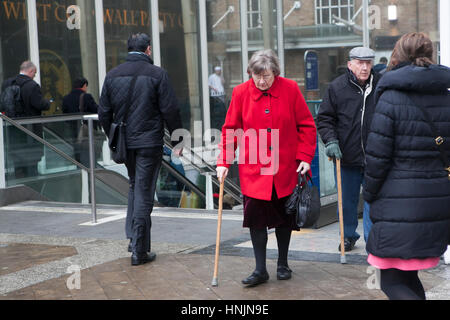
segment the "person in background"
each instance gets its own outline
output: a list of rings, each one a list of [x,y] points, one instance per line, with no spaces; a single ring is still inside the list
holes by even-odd
[[[358,206],[364,174],[366,140],[375,106],[375,91],[380,75],[372,72],[374,53],[372,49],[364,47],[357,47],[350,50],[346,73],[340,76],[331,82],[320,106],[317,118],[317,125],[320,136],[325,146],[326,155],[333,159],[341,159],[342,192],[344,235],[344,241],[345,251],[352,251],[360,236],[356,230],[358,225]],[[371,224],[369,216],[369,205],[364,203],[363,217],[364,233],[364,239],[367,239]],[[340,244],[337,249],[340,251]]]
[[[98,113],[98,106],[91,94],[87,93],[88,85],[88,79],[81,77],[74,80],[72,91],[63,98],[62,109],[63,113],[67,114],[70,113]],[[81,121],[69,121],[68,123],[73,140],[74,146],[75,159],[89,168],[89,143],[87,137],[80,137]],[[96,120],[94,123],[94,130],[97,130],[98,125]]]
[[[210,90],[210,98],[211,120],[211,128],[218,129],[220,130],[222,126],[225,119],[226,114],[225,95],[225,91],[224,86],[225,82],[224,78],[222,74],[222,69],[219,65],[214,68],[214,73],[210,75],[208,79],[208,83]]]
[[[377,73],[384,73],[387,66],[388,60],[386,57],[381,57],[378,64],[377,64],[373,67],[373,71]]]
[[[153,209],[157,179],[162,162],[164,140],[164,123],[171,134],[182,126],[180,113],[175,93],[170,83],[167,72],[154,64],[151,55],[150,37],[144,33],[131,34],[128,40],[128,54],[125,62],[109,71],[105,79],[102,90],[98,112],[100,122],[108,137],[113,122],[122,121],[129,93],[131,98],[126,126],[127,159],[125,163],[130,181],[126,222],[125,228],[127,238],[131,239],[128,249],[131,253],[131,265],[135,266],[153,261],[156,257],[156,253],[151,252],[151,214]],[[172,152],[177,156],[182,154],[181,140],[172,141],[174,148]],[[134,79],[134,88],[131,87]]]
[[[234,88],[230,105],[222,131],[222,139],[219,145],[220,153],[217,163],[217,176],[220,181],[226,178],[229,168],[233,162],[236,148],[240,145],[239,166],[239,174],[241,189],[244,196],[244,216],[243,227],[249,228],[255,257],[256,267],[251,275],[241,281],[245,285],[254,286],[266,282],[269,278],[266,266],[267,229],[275,228],[278,247],[277,280],[290,280],[292,271],[288,264],[288,250],[292,230],[298,230],[295,221],[295,215],[287,215],[285,211],[285,203],[296,187],[298,174],[306,174],[310,169],[311,163],[315,154],[317,137],[314,120],[296,82],[280,76],[279,60],[273,50],[262,50],[254,53],[249,62],[247,71],[251,79]],[[242,136],[238,137],[240,131]]]
[[[450,68],[433,63],[433,43],[425,33],[408,33],[401,37],[396,44],[386,73],[379,82],[376,93],[378,101],[367,142],[364,199],[370,203],[370,217],[373,223],[366,247],[369,254],[367,262],[380,269],[380,283],[382,291],[391,299],[426,299],[425,292],[417,271],[436,266],[450,241],[450,168],[441,157],[440,149],[450,155]],[[438,132],[434,133],[430,121]]]
[[[20,66],[19,74],[4,81],[2,85],[2,91],[13,84],[17,84],[20,88],[21,103],[23,107],[21,112],[18,112],[14,118],[33,117],[37,117],[42,116],[42,112],[48,110],[53,100],[48,100],[44,98],[41,91],[41,87],[34,79],[37,72],[37,67],[32,61],[24,61]],[[28,178],[38,176],[38,163],[42,158],[44,151],[43,146],[30,136],[15,128],[11,130],[10,138],[13,142],[9,151],[9,155],[14,163],[14,174],[16,178]],[[40,137],[43,136],[42,124],[33,124],[29,125],[25,125],[25,127]]]

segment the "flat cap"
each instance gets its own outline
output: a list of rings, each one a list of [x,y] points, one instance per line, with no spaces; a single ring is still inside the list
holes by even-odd
[[[372,60],[375,58],[375,54],[373,50],[369,48],[365,47],[355,47],[350,51],[349,56],[350,60],[354,59],[363,60]]]

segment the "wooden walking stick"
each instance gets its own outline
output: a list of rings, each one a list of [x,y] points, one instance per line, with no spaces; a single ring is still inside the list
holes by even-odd
[[[342,192],[341,171],[341,164],[340,159],[336,159],[337,182],[338,195],[338,199],[339,221],[340,229],[341,255],[341,259],[340,257],[341,264],[345,264],[346,262],[345,250],[344,241],[344,234],[343,215],[342,196]]]
[[[221,223],[222,219],[223,197],[224,179],[226,178],[222,177],[220,183],[219,201],[218,218],[217,230],[216,241],[215,258],[214,273],[212,281],[212,286],[218,286],[218,279],[217,281],[218,271],[219,255],[220,243]]]

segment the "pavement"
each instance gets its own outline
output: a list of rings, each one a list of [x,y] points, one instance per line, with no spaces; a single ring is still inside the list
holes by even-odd
[[[253,251],[248,230],[242,227],[242,211],[223,210],[218,278],[218,286],[212,286],[217,225],[217,211],[164,208],[155,208],[152,214],[152,249],[157,255],[156,261],[138,266],[131,266],[124,231],[126,207],[120,206],[99,205],[97,211],[97,223],[93,224],[89,205],[29,201],[0,208],[0,300],[174,300],[199,302],[225,300],[277,301],[296,300],[386,300],[386,296],[379,289],[377,271],[366,263],[365,243],[361,236],[354,249],[346,254],[346,264],[340,264],[340,254],[337,250],[339,242],[339,225],[335,223],[316,229],[304,229],[298,232],[293,232],[289,252],[289,264],[293,272],[291,280],[281,281],[276,279],[277,250],[275,233],[270,229],[267,253],[267,265],[270,278],[267,283],[254,287],[244,287],[240,281],[250,274],[254,267]],[[425,288],[428,300],[450,300],[450,267],[441,261],[436,268],[420,271],[419,275]],[[362,235],[362,220],[357,231]]]

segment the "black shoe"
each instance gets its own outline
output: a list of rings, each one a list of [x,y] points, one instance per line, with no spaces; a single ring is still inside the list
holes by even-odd
[[[292,271],[289,267],[285,266],[278,266],[277,269],[277,279],[280,280],[287,280],[291,278],[291,275]]]
[[[128,246],[128,252],[132,252],[132,242],[130,239],[130,242]]]
[[[355,248],[355,244],[357,240],[358,239],[352,238],[344,238],[344,247],[346,252],[353,250],[354,246]],[[338,250],[340,253],[341,249],[341,245],[339,245]]]
[[[245,279],[242,280],[242,283],[245,285],[251,286],[255,286],[265,282],[269,279],[269,275],[267,272],[263,273],[262,274],[257,271],[254,271],[250,276]]]
[[[138,253],[133,253],[131,257],[131,265],[133,265],[134,266],[143,264],[154,261],[156,257],[156,254],[153,252],[149,252],[151,253],[142,253],[144,254]]]

